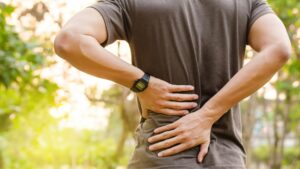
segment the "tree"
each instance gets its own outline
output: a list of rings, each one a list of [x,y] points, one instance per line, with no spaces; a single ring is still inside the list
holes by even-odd
[[[291,132],[293,132],[291,126],[295,123],[299,123],[299,118],[290,118],[296,116],[293,114],[297,114],[300,112],[298,110],[293,108],[298,104],[300,90],[299,85],[294,85],[299,81],[300,73],[300,61],[299,36],[297,36],[297,31],[299,31],[300,25],[299,19],[300,15],[299,8],[300,10],[300,2],[296,0],[286,1],[278,1],[272,0],[270,2],[274,10],[279,16],[283,21],[288,30],[292,43],[293,48],[294,50],[292,58],[286,66],[282,70],[278,75],[278,81],[274,85],[277,90],[276,102],[274,119],[273,123],[274,129],[274,140],[272,148],[272,153],[273,157],[270,161],[270,168],[275,169],[280,169],[282,166],[282,162],[284,158],[284,143],[287,135]],[[280,101],[280,95],[283,95],[285,99],[284,101]]]
[[[93,103],[104,103],[104,107],[109,108],[112,112],[109,119],[108,133],[116,133],[112,131],[120,130],[119,136],[113,136],[118,139],[118,143],[117,147],[115,151],[114,160],[117,161],[124,155],[124,147],[129,135],[133,135],[138,124],[139,118],[136,95],[126,88],[120,85],[116,84],[109,89],[103,92],[101,96],[97,98],[97,88],[96,86],[92,88],[87,89],[86,94],[87,98]],[[120,42],[118,42],[118,49],[120,49]],[[120,52],[118,52],[118,56],[120,57]]]
[[[41,47],[41,45],[32,41],[26,42],[19,37],[18,33],[14,30],[14,26],[8,25],[6,21],[14,11],[14,7],[9,5],[1,4],[0,7],[0,79],[0,136],[3,135],[5,137],[1,137],[4,143],[5,143],[6,135],[10,135],[8,131],[23,129],[20,124],[28,123],[23,121],[32,116],[38,119],[46,116],[42,113],[51,106],[54,105],[54,97],[57,86],[51,82],[40,77],[37,71],[43,67],[46,62],[42,52],[36,52],[36,49]],[[9,161],[3,158],[2,154],[4,150],[4,146],[0,146],[0,169],[4,169],[5,165],[4,162]]]
[[[268,100],[265,96],[266,93],[263,93],[261,99],[257,94],[256,99],[252,97],[248,102],[248,103],[251,108],[252,117],[258,116],[255,112],[261,108],[258,107],[264,107],[262,113],[267,114],[268,118],[256,119],[253,125],[253,120],[244,120],[244,128],[250,129],[247,127],[263,122],[262,119],[267,119],[267,124],[271,123],[273,127],[272,133],[270,133],[269,142],[271,144],[267,145],[268,152],[269,169],[281,169],[285,161],[290,161],[289,156],[285,156],[286,149],[285,144],[286,138],[289,136],[298,135],[299,131],[300,114],[299,107],[299,100],[300,89],[299,85],[300,73],[300,62],[299,33],[300,23],[299,19],[300,15],[299,8],[300,10],[300,2],[296,0],[285,1],[281,0],[269,0],[269,2],[276,14],[281,18],[287,29],[291,40],[292,41],[293,51],[292,57],[282,70],[277,74],[277,78],[275,82],[270,84],[276,89],[276,96],[275,100]],[[251,142],[253,129],[251,126],[250,130],[246,130],[245,139],[246,143]],[[248,119],[249,113],[243,113],[245,119]],[[253,108],[252,104],[253,100],[258,100]],[[295,137],[294,139],[299,142],[299,138]],[[293,166],[294,169],[297,166]],[[258,101],[262,99],[259,103]]]

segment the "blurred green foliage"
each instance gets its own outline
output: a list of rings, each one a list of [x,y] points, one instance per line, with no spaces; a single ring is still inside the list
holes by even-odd
[[[265,98],[258,97],[258,101],[256,107],[262,106],[263,107],[268,107],[263,110],[268,110],[268,112],[262,112],[263,114],[268,113],[267,115],[262,115],[266,118],[256,121],[256,123],[266,122],[263,124],[270,124],[273,126],[271,136],[269,139],[267,144],[258,147],[253,150],[253,160],[259,163],[263,163],[271,169],[276,169],[285,168],[296,169],[300,168],[300,137],[299,133],[300,127],[300,89],[299,85],[300,81],[300,50],[299,46],[300,44],[299,38],[300,20],[300,0],[268,0],[272,8],[282,21],[286,27],[292,43],[293,50],[292,57],[279,73],[278,78],[275,82],[271,84],[276,90],[278,94],[276,100],[269,104]],[[287,137],[290,142],[292,137],[294,143],[286,147]],[[279,98],[284,96],[284,100]]]
[[[21,39],[16,31],[14,26],[8,25],[6,21],[14,11],[14,7],[7,5],[0,5],[0,64],[0,169],[24,169],[63,168],[106,169],[112,169],[121,165],[126,166],[130,156],[126,155],[131,153],[133,148],[132,145],[126,145],[123,150],[125,155],[117,158],[116,157],[118,143],[117,139],[121,129],[115,134],[109,130],[107,131],[79,130],[61,127],[60,123],[69,117],[55,118],[49,114],[49,110],[59,105],[55,100],[58,86],[46,79],[41,78],[39,71],[48,65],[46,57],[49,51],[45,48],[49,46],[49,42],[44,42],[37,37],[31,38],[35,40],[25,41]]]
[[[41,53],[33,51],[40,45],[32,42],[25,42],[20,39],[19,35],[15,31],[13,26],[7,24],[6,17],[10,16],[14,10],[14,7],[7,5],[2,5],[0,8],[0,52],[0,83],[7,87],[15,83],[20,87],[24,87],[24,84],[28,85],[32,83],[32,79],[34,78],[34,70],[41,67],[45,60]]]

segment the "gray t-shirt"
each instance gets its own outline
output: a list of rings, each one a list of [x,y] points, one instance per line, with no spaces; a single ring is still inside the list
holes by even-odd
[[[199,105],[196,109],[189,111],[193,112],[198,109],[221,89],[239,70],[242,66],[249,30],[256,19],[265,14],[272,13],[272,10],[264,0],[103,0],[90,6],[98,11],[104,19],[108,34],[108,39],[103,45],[110,44],[116,40],[125,40],[129,43],[132,53],[133,64],[149,74],[173,84],[189,84],[195,86],[195,92],[201,97],[197,101]],[[132,158],[129,164],[128,169],[245,169],[245,151],[242,144],[242,135],[239,105],[235,105],[220,119],[213,126],[209,151],[202,164],[197,163],[198,146],[169,157],[158,157],[156,152],[149,152],[147,138],[152,135],[155,128],[171,123],[181,118],[177,116],[171,116],[150,112],[149,117],[138,126],[135,133],[137,144]]]

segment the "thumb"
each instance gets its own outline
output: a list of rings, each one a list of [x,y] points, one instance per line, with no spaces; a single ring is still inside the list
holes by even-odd
[[[200,151],[198,155],[198,160],[201,164],[204,158],[208,152],[208,150],[210,142],[209,141],[205,143],[203,143],[200,147]]]

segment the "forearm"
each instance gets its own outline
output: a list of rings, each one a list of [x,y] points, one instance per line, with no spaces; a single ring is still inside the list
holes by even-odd
[[[65,41],[69,44],[62,46],[56,46],[56,53],[66,60],[71,64],[77,68],[82,71],[100,78],[110,80],[127,87],[130,88],[135,80],[143,76],[143,71],[132,65],[127,63],[106,50],[100,45],[97,40],[92,37],[87,35],[70,34],[65,37],[57,37],[60,38],[60,41]]]
[[[256,91],[260,88],[271,79],[274,74],[283,66],[289,56],[276,50],[276,46],[272,46],[263,50],[259,53],[246,65],[225,85],[219,92],[208,101],[206,103],[203,107],[204,112],[206,116],[211,118],[215,122],[231,108],[243,99]]]

